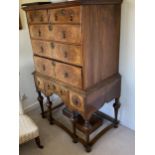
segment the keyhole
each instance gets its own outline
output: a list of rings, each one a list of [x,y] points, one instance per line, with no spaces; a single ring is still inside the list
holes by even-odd
[[[66,37],[66,32],[64,31],[62,31],[62,38],[65,39]]]
[[[70,16],[70,21],[73,21],[73,16]]]
[[[70,75],[66,72],[64,74],[65,79],[66,78]]]

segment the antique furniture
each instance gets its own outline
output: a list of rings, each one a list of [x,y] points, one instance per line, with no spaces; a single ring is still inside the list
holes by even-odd
[[[80,139],[76,134],[76,130],[80,130],[86,134],[86,141],[81,141],[89,153],[91,145],[96,142],[98,136],[94,140],[90,141],[89,136],[101,123],[100,119],[95,118],[97,123],[91,124],[94,114],[107,119],[113,122],[112,125],[117,127],[118,123],[117,116],[120,105],[119,100],[120,94],[121,78],[118,72],[119,56],[120,26],[121,0],[79,0],[68,2],[40,5],[31,5],[23,7],[26,12],[29,29],[33,51],[35,68],[34,77],[38,95],[38,100],[40,104],[42,112],[42,117],[45,117],[45,113],[43,105],[43,100],[42,93],[47,97],[49,118],[51,124],[55,123],[56,124],[62,126],[54,120],[52,116],[52,103],[50,100],[50,96],[54,93],[58,94],[62,99],[68,110],[65,110],[64,114],[69,115],[73,123],[73,131],[72,135],[74,142]],[[114,99],[115,99],[114,108],[115,115],[114,119],[100,112],[96,112],[104,105],[104,103]],[[79,123],[82,118],[83,123]]]
[[[21,103],[20,101],[19,116],[19,144],[22,144],[28,141],[35,139],[35,141],[38,147],[42,149],[44,147],[40,144],[39,131],[39,130],[37,126],[32,119],[28,116],[24,114]]]

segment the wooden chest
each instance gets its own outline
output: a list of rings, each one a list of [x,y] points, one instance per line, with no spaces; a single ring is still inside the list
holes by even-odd
[[[35,82],[37,90],[45,94],[45,96],[50,96],[54,93],[57,93],[62,99],[68,108],[72,111],[77,111],[82,115],[84,119],[89,120],[92,114],[96,111],[106,102],[114,98],[120,98],[120,84],[121,79],[118,72],[119,56],[120,25],[120,20],[121,0],[86,0],[82,1],[77,1],[61,3],[29,6],[24,8],[26,12],[34,57],[35,71]]]

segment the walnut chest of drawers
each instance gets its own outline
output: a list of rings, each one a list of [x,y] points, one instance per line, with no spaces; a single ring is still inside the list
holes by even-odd
[[[120,25],[120,24],[121,0],[82,0],[78,1],[40,5],[28,6],[24,8],[26,12],[34,57],[35,71],[35,82],[38,92],[41,92],[48,97],[55,93],[61,97],[68,109],[75,111],[81,114],[83,118],[87,121],[91,118],[92,114],[102,107],[104,103],[109,101],[114,98],[117,99],[120,97],[120,89],[121,79],[118,72],[119,56]]]
[[[53,95],[51,93],[56,93],[65,100],[64,102],[70,109],[78,111],[88,120],[92,113],[102,106],[104,102],[110,100],[110,99],[119,97],[120,93],[119,89],[120,85],[120,77],[118,74],[119,46],[120,22],[120,13],[121,7],[118,2],[113,0],[110,4],[96,4],[91,1],[80,2],[70,2],[54,4],[48,4],[40,6],[36,6],[26,7],[27,17],[32,46],[34,54],[34,61],[36,73],[35,78],[37,89],[43,92],[47,96]],[[110,89],[113,89],[113,96],[109,99],[107,94]]]

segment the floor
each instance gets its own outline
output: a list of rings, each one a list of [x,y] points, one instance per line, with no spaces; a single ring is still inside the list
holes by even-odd
[[[48,121],[46,119],[42,119],[40,115],[39,109],[36,109],[28,113],[28,114],[36,123],[39,127],[40,131],[40,135],[41,141],[44,146],[44,149],[41,149],[37,148],[33,140],[24,144],[20,146],[19,151],[20,155],[88,155],[86,154],[93,155],[134,155],[135,149],[135,132],[123,126],[118,126],[120,127],[116,129],[112,129],[102,136],[97,143],[93,146],[92,151],[93,152],[87,153],[86,153],[83,146],[79,143],[76,144],[72,143],[72,140],[69,135],[64,132],[63,130],[58,127],[54,125],[49,125]]]

